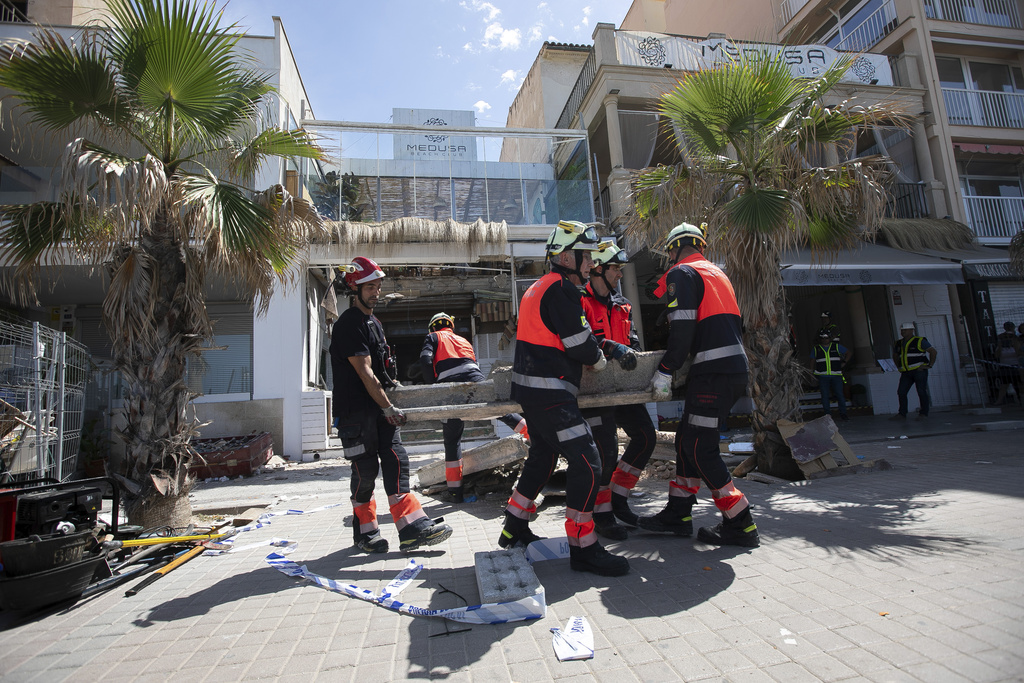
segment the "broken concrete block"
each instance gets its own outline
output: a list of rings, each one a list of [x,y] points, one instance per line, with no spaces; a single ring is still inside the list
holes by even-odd
[[[463,452],[463,475],[489,470],[507,464],[513,463],[526,457],[528,450],[525,439],[518,435],[512,435]],[[428,487],[445,481],[445,461],[442,460],[419,468],[416,472],[421,487]]]
[[[626,372],[615,362],[609,362],[603,371],[596,372],[584,367],[579,396],[625,392],[642,392],[647,390],[654,373],[664,354],[664,351],[637,352],[638,362],[636,369]],[[511,364],[494,364],[488,379],[493,380],[496,400],[508,400],[511,392]]]
[[[496,401],[494,383],[489,380],[477,383],[469,382],[443,383],[424,385],[411,385],[398,387],[391,389],[386,392],[392,402],[403,409],[421,407],[483,403],[487,403]]]
[[[475,553],[475,566],[481,605],[519,601],[526,598],[535,598],[543,605],[545,601],[544,589],[522,548],[509,549]]]

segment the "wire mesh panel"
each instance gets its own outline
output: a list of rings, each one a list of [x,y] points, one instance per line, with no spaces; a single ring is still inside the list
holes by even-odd
[[[85,388],[90,362],[87,348],[65,334],[35,323],[28,325],[0,321],[0,471],[2,478],[27,479],[47,477],[62,481],[72,474],[79,449]]]

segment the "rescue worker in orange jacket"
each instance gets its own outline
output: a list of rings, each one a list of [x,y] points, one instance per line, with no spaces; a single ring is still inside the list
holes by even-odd
[[[486,379],[478,365],[473,347],[469,341],[455,332],[455,318],[443,312],[434,315],[428,323],[428,331],[419,358],[424,377],[436,382],[479,382]],[[442,422],[446,467],[445,471],[448,490],[453,502],[460,504],[465,502],[464,489],[461,439],[466,425],[462,419],[452,418]],[[525,420],[520,415],[513,413],[498,418],[516,433],[528,438]]]
[[[602,477],[594,509],[595,528],[598,534],[610,539],[621,540],[627,537],[626,527],[616,523],[616,518],[628,527],[637,527],[638,517],[629,509],[628,496],[650,458],[656,444],[656,429],[645,404],[635,404],[587,409],[582,412],[591,426],[602,460]],[[626,252],[609,242],[602,242],[594,256],[594,264],[590,272],[590,280],[583,294],[582,303],[588,322],[599,341],[619,344],[629,359],[624,361],[632,367],[636,365],[635,351],[641,348],[632,319],[630,302],[616,290],[622,277],[622,267],[628,263]],[[617,431],[620,426],[626,433],[630,441],[619,461]]]
[[[504,548],[527,545],[538,538],[529,528],[530,515],[536,510],[535,501],[552,473],[560,455],[568,461],[565,526],[572,569],[615,577],[629,572],[628,561],[603,549],[594,530],[593,509],[601,475],[601,463],[590,427],[581,414],[577,400],[584,364],[595,371],[603,369],[608,362],[584,315],[580,301],[580,287],[586,282],[598,242],[594,228],[572,221],[560,221],[550,235],[546,247],[551,270],[528,289],[521,301],[513,366],[511,397],[522,405],[530,434],[530,447],[525,465],[507,506],[499,545]]]
[[[388,542],[380,533],[377,520],[374,487],[378,473],[382,473],[391,515],[398,530],[401,551],[409,552],[425,545],[434,545],[447,539],[453,532],[449,525],[429,519],[409,487],[409,456],[402,445],[399,427],[407,422],[404,413],[390,401],[385,389],[395,386],[396,369],[380,322],[372,313],[380,297],[381,281],[386,275],[372,259],[359,256],[344,268],[344,281],[353,294],[351,306],[340,315],[332,330],[330,349],[333,377],[333,413],[346,458],[351,462],[351,493],[354,512],[353,523],[354,544],[365,553],[382,553],[388,551]]]
[[[719,451],[719,422],[727,417],[733,404],[746,394],[748,366],[742,340],[742,322],[733,287],[724,273],[702,255],[706,245],[706,230],[683,222],[668,234],[664,246],[673,264],[663,279],[668,298],[669,337],[667,350],[651,381],[655,399],[668,397],[671,393],[672,374],[692,355],[693,361],[687,377],[684,411],[676,435],[676,478],[670,483],[669,502],[665,509],[653,516],[639,518],[640,528],[686,536],[692,535],[691,510],[702,481],[711,489],[714,502],[723,520],[713,527],[700,527],[697,539],[710,544],[755,547],[759,545],[759,536],[745,495],[736,487]]]

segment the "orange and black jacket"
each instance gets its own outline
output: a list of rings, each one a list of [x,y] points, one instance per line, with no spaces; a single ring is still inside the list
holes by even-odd
[[[512,378],[511,398],[524,406],[547,405],[576,399],[582,375],[582,366],[596,364],[601,356],[600,344],[592,332],[583,312],[580,291],[567,277],[552,271],[541,278],[531,286],[523,296],[520,306]]]
[[[596,338],[600,341],[607,339],[630,347],[635,350],[640,350],[640,343],[631,316],[631,304],[626,298],[614,291],[610,292],[608,297],[601,298],[593,290],[592,286],[588,284],[583,292],[581,302],[588,322]]]
[[[669,373],[679,368],[691,353],[694,360],[689,374],[745,374],[749,370],[742,340],[742,322],[733,287],[723,271],[699,254],[692,254],[674,265],[666,275],[669,329],[668,348],[659,367],[662,372]]]
[[[472,344],[449,328],[443,328],[426,336],[419,358],[424,378],[436,382],[479,382],[485,379],[477,363]]]

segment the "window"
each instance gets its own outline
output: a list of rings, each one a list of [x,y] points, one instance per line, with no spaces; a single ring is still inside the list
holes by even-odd
[[[201,395],[252,393],[253,320],[251,308],[243,304],[210,304],[207,309],[213,322],[214,338],[208,350],[202,351],[199,357],[191,357],[187,360],[186,383],[190,389]]]

